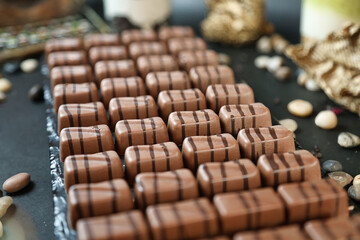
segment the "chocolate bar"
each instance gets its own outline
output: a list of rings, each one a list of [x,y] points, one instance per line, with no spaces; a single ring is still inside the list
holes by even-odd
[[[120,155],[124,154],[126,148],[130,146],[144,145],[148,145],[165,142],[169,142],[169,138],[167,128],[164,122],[161,118],[157,117],[141,119],[122,120],[117,123],[115,129],[115,136],[116,140],[117,150]]]
[[[198,198],[198,190],[196,181],[191,171],[187,169],[179,169],[179,170],[163,172],[157,173],[158,172],[141,173],[136,176],[135,193],[136,201],[138,208],[144,209],[148,206],[161,203],[167,203],[190,199]]]
[[[233,239],[236,240],[255,240],[253,239],[260,240],[284,239],[301,240],[308,240],[308,238],[302,230],[299,225],[288,225],[290,226],[275,227],[277,228],[258,230],[260,231],[254,231],[239,233],[236,234]]]
[[[240,99],[241,97],[242,103],[250,103],[254,102],[254,98],[253,93],[251,88],[244,84],[239,84],[235,85],[235,80],[233,71],[230,67],[223,65],[219,65],[215,66],[211,65],[204,66],[196,66],[192,68],[189,73],[190,78],[192,86],[200,89],[206,95],[212,110],[217,111],[222,105],[226,105],[226,100],[230,101],[227,104],[239,104]],[[211,92],[208,95],[207,91],[208,87],[209,87]],[[216,87],[209,86],[217,83]],[[217,108],[215,108],[215,104],[217,104]]]
[[[117,60],[113,60],[109,61],[100,61],[95,64],[95,73],[98,84],[99,86],[101,82],[101,81],[106,78],[111,78],[128,77],[135,76],[137,75],[134,63],[132,60],[123,60],[115,61]]]
[[[299,150],[294,152],[268,154],[260,156],[258,160],[257,165],[262,177],[262,182],[264,186],[271,186],[275,187],[283,183],[308,181],[321,179],[321,172],[320,167],[319,160],[316,158],[309,152],[305,150]]]
[[[180,51],[189,50],[205,50],[207,49],[207,45],[205,41],[203,39],[199,38],[172,38],[168,40],[168,44],[169,52],[175,56],[177,56]]]
[[[191,38],[195,36],[194,30],[190,27],[186,26],[162,26],[159,30],[158,34],[160,40],[165,41],[169,40],[171,38],[186,38],[190,37]]]
[[[95,84],[93,83],[83,83],[79,84],[59,84],[55,86],[53,91],[54,107],[54,112],[57,113],[58,109],[62,104],[75,103],[86,103],[99,101],[99,98],[97,88]]]
[[[48,57],[47,58],[48,67],[50,70],[55,67],[58,66],[66,66],[87,65],[87,62],[88,64],[87,57],[85,51],[63,51],[59,52],[55,52],[49,53]]]
[[[84,37],[84,45],[86,50],[90,50],[92,47],[99,46],[119,46],[121,43],[120,37],[118,34],[106,33],[108,34],[100,33],[91,33],[93,34],[89,34]]]
[[[252,89],[246,84],[216,84],[207,87],[206,93],[206,97],[209,108],[210,108],[216,112],[218,112],[222,106],[232,104],[240,105],[241,104],[250,104],[254,103],[254,94]]]
[[[52,68],[50,72],[51,87],[52,91],[54,87],[58,84],[75,83],[79,83],[92,82],[94,81],[92,71],[89,65],[80,65],[78,66],[60,66]]]
[[[308,220],[320,218],[341,217],[348,217],[348,197],[346,191],[332,179],[327,178],[320,180],[296,183],[281,184],[278,188],[278,193],[284,201],[287,211],[287,221],[290,223],[302,223]]]
[[[121,161],[118,155],[115,151],[106,151],[93,154],[73,155],[66,157],[64,164],[64,182],[65,190],[68,191],[71,186],[76,184],[87,183],[94,183],[120,178],[124,178],[124,173]]]
[[[58,114],[58,130],[59,134],[63,128],[72,127],[86,127],[95,125],[108,124],[107,114],[103,104],[100,102],[92,102],[94,103],[72,104],[64,104],[59,107]]]
[[[126,181],[122,179],[116,179],[112,180],[96,183],[74,185],[70,187],[68,195],[68,216],[71,226],[74,228],[78,219],[106,215],[119,212],[131,210],[134,206],[130,189]]]
[[[158,39],[157,34],[154,30],[150,29],[132,29],[130,30],[126,30],[122,31],[121,35],[122,43],[126,45],[129,45],[130,43],[137,42],[142,42],[155,41]]]
[[[191,68],[195,67],[196,66],[205,66],[212,65],[214,66],[219,65],[219,60],[218,56],[216,52],[212,50],[198,50],[194,51],[184,50],[186,51],[181,51],[178,55],[178,60],[180,68],[181,69],[186,71],[189,72]]]
[[[106,151],[114,150],[114,145],[111,132],[107,125],[96,125],[98,126],[84,127],[74,127],[64,128],[60,133],[60,158],[63,162],[68,155],[82,154],[89,154]]]
[[[135,77],[119,78],[107,78],[102,80],[100,86],[101,93],[104,105],[107,108],[111,99],[113,98],[120,97],[134,97],[139,96],[146,95],[146,91],[145,86],[142,79],[140,77],[134,76]]]
[[[129,97],[111,98],[109,105],[109,111],[111,126],[114,129],[117,122],[121,120],[132,119],[142,119],[147,118],[154,117],[158,116],[157,106],[154,99],[151,96],[147,95],[145,96],[133,97]]]
[[[168,128],[171,138],[177,145],[181,145],[183,141],[186,137],[193,136],[208,136],[222,133],[221,132],[219,117],[213,111],[209,109],[193,111],[180,111],[174,112],[169,115],[168,122]]]
[[[65,51],[71,51],[82,50],[83,48],[83,43],[81,39],[75,38],[64,38],[62,39],[51,39],[46,42],[45,47],[45,51],[46,55],[47,55],[52,52]]]
[[[176,61],[173,56],[169,55],[150,55],[146,56],[140,56],[137,60],[137,68],[141,75],[143,79],[145,79],[147,74],[151,72],[168,71],[173,71],[178,70],[178,65]]]
[[[240,231],[256,229],[260,228],[273,227],[285,223],[285,209],[279,196],[274,191],[272,188],[262,188],[253,190],[233,193],[223,193],[215,195],[213,201],[216,208],[219,214],[223,233],[230,234]]]
[[[291,152],[295,151],[295,146],[292,132],[286,128],[280,125],[275,125],[277,126],[254,128],[246,128],[239,131],[237,139],[240,145],[242,156],[248,158],[252,160],[256,163],[258,158],[263,154],[280,153]]]
[[[236,137],[240,129],[249,128],[269,127],[272,125],[271,116],[269,109],[261,103],[251,103],[253,104],[230,105],[226,105],[221,107],[219,112],[219,116],[223,132],[229,133]]]
[[[133,210],[122,213],[111,214],[106,216],[102,216],[82,219],[78,220],[76,230],[77,228],[77,236],[78,240],[102,240],[106,239],[127,240],[150,240],[150,234],[148,229],[146,220],[141,211],[137,210]]]
[[[221,162],[211,162],[205,163],[200,165],[197,172],[197,179],[201,194],[208,197],[212,197],[214,194],[226,192],[232,192],[252,189],[261,187],[261,179],[259,171],[251,160],[247,159],[238,159],[233,161]]]
[[[161,240],[170,239],[174,240],[187,239],[194,239],[214,236],[219,233],[219,229],[217,215],[215,210],[207,198],[200,198],[171,203],[166,203],[150,206],[146,209],[146,213],[154,240]]]
[[[92,47],[89,51],[89,60],[93,67],[96,63],[100,61],[119,60],[123,60],[128,59],[128,54],[125,46],[98,46],[96,47]]]
[[[134,42],[129,45],[129,54],[131,58],[135,61],[138,57],[145,55],[162,55],[167,54],[167,48],[164,42]]]
[[[187,89],[191,87],[189,78],[186,72],[180,71],[172,71],[168,72],[152,72],[147,74],[145,82],[146,83],[146,87],[150,95],[152,95],[154,99],[157,99],[159,93],[164,90],[182,90]]]
[[[183,168],[183,159],[180,151],[176,144],[172,142],[163,142],[163,143],[151,145],[145,145],[131,146],[126,149],[124,156],[126,175],[129,183],[132,185],[134,182],[136,175],[140,173],[153,172],[162,172],[175,170]]]
[[[158,97],[157,103],[159,107],[162,118],[166,121],[171,113],[177,111],[190,111],[201,110],[206,109],[206,102],[204,94],[198,89],[188,89],[184,90],[167,90],[161,91]]]
[[[235,138],[228,134],[217,134],[219,135],[203,136],[199,136],[187,137],[184,141],[182,147],[182,152],[185,166],[195,172],[197,171],[199,165],[203,163],[214,162],[221,162],[234,160],[240,158],[240,151],[239,146]]]

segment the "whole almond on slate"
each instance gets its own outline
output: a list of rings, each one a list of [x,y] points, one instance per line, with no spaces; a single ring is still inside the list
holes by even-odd
[[[3,185],[3,189],[8,193],[14,193],[22,189],[28,185],[30,181],[30,174],[24,172],[15,175],[9,178],[5,181]]]

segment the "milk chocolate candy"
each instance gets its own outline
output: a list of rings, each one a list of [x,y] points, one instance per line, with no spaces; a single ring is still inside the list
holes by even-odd
[[[78,83],[93,82],[93,75],[90,66],[86,65],[81,65],[77,66],[62,66],[54,67],[50,72],[51,85],[51,89],[52,89],[58,84],[74,83]]]
[[[47,41],[45,45],[45,49],[46,55],[47,55],[52,52],[65,51],[71,51],[82,50],[83,48],[83,44],[81,39],[75,38],[64,38],[62,39],[51,39]]]
[[[157,99],[159,93],[164,90],[182,90],[187,89],[191,87],[189,78],[186,72],[180,71],[173,71],[169,72],[154,72],[148,73],[145,80],[146,83],[146,87],[150,95],[152,95],[154,99]]]
[[[259,228],[272,227],[285,223],[285,210],[281,200],[272,188],[262,188],[253,190],[233,193],[223,193],[215,195],[214,200],[214,204],[219,214],[223,232],[227,234],[231,234],[239,231],[257,229]]]
[[[187,169],[179,169],[179,170],[163,172],[159,173],[154,172],[150,173],[141,173],[136,176],[135,192],[136,202],[138,207],[144,209],[148,206],[161,203],[165,203],[197,198],[198,196],[198,190],[196,181],[191,171]]]
[[[301,223],[311,219],[337,217],[348,217],[348,201],[347,192],[333,180],[327,178],[324,179],[313,181],[297,183],[291,183],[280,185],[278,188],[278,192],[285,203],[287,211],[287,218],[289,223]]]
[[[89,58],[90,62],[94,67],[97,62],[101,61],[118,60],[124,60],[128,58],[128,54],[125,46],[99,46],[97,47],[92,47],[89,51]]]
[[[217,236],[215,237],[206,238],[196,239],[199,240],[230,240],[230,238],[226,236]]]
[[[83,83],[79,84],[59,84],[55,86],[53,91],[54,107],[54,112],[57,113],[58,109],[62,104],[75,103],[86,103],[99,101],[99,98],[97,88],[95,84],[93,83]]]
[[[213,162],[201,164],[198,169],[197,174],[197,179],[201,192],[201,194],[208,197],[212,197],[214,194],[226,192],[232,192],[257,188],[261,187],[261,179],[259,171],[251,160],[247,159],[237,159],[237,160],[225,162]]]
[[[167,54],[167,48],[164,42],[134,42],[129,45],[129,54],[132,59],[135,60],[139,57],[145,55],[162,55]]]
[[[176,144],[172,142],[165,142],[160,144],[148,145],[141,145],[128,147],[125,152],[124,157],[127,180],[132,185],[134,182],[136,175],[140,173],[153,172],[160,172],[171,171],[183,168],[183,159],[180,151]]]
[[[191,27],[185,26],[164,26],[159,29],[159,34],[158,32],[159,38],[160,40],[165,41],[169,40],[171,38],[193,38],[195,35],[194,31]]]
[[[133,29],[131,30],[124,30],[121,34],[122,43],[126,45],[128,45],[131,43],[135,42],[139,42],[156,41],[158,37],[155,31],[150,29]]]
[[[159,107],[162,118],[167,122],[168,117],[172,112],[179,111],[190,111],[201,110],[206,109],[206,102],[204,94],[198,89],[188,89],[184,90],[165,90],[160,92],[157,102]]]
[[[183,141],[186,137],[193,136],[208,136],[222,133],[220,125],[219,118],[212,110],[206,109],[205,110],[191,111],[182,111],[174,112],[169,115],[168,122],[168,128],[171,138],[177,145],[181,145]]]
[[[67,157],[64,162],[64,180],[65,190],[68,191],[71,186],[76,184],[87,183],[95,183],[124,177],[124,173],[121,161],[118,155],[115,151],[107,151],[93,154],[73,155]]]
[[[236,240],[273,240],[285,239],[300,240],[308,240],[308,238],[298,225],[288,225],[290,226],[285,226],[269,229],[265,229],[257,231],[252,231],[240,233],[236,234],[233,239]]]
[[[127,240],[150,240],[150,233],[149,233],[146,220],[141,211],[137,210],[133,210],[122,213],[111,214],[106,216],[102,216],[82,219],[78,220],[76,230],[77,228],[77,234],[78,240],[102,240],[106,239]]]
[[[316,158],[309,152],[305,150],[300,150],[295,152],[267,154],[260,156],[258,160],[257,166],[260,171],[262,178],[262,182],[264,186],[271,186],[275,187],[283,183],[308,181],[321,179],[321,172],[320,167],[319,160]]]
[[[104,105],[107,108],[111,99],[113,98],[120,97],[134,97],[139,96],[146,95],[146,91],[145,86],[142,79],[140,77],[134,76],[136,77],[118,78],[107,78],[102,80],[100,86],[101,93]]]
[[[133,97],[129,97],[111,98],[109,105],[109,111],[111,126],[114,129],[117,122],[121,120],[132,119],[142,119],[147,118],[154,117],[158,116],[157,106],[154,99],[148,95],[146,96]]]
[[[119,35],[118,34],[114,34],[108,33],[109,34],[99,33],[91,33],[93,34],[89,34],[84,37],[84,45],[86,50],[90,50],[92,47],[99,46],[117,46],[121,45],[121,40]]]
[[[107,115],[104,106],[101,102],[92,102],[94,103],[74,104],[64,104],[59,107],[58,114],[58,130],[59,134],[63,128],[72,127],[86,127],[95,125],[108,124]]]
[[[253,160],[256,164],[258,157],[264,154],[279,153],[291,152],[295,151],[295,146],[292,132],[280,125],[275,125],[277,126],[254,128],[246,128],[239,131],[237,139],[240,145],[242,156]]]
[[[114,150],[114,145],[111,132],[107,125],[96,125],[98,126],[84,127],[74,127],[64,128],[60,133],[60,158],[63,162],[68,155],[82,154],[89,154],[106,151]]]
[[[187,239],[201,238],[215,236],[219,231],[217,215],[215,210],[208,199],[202,198],[196,199],[186,200],[174,203],[165,203],[147,207],[146,213],[154,240],[161,240],[170,239],[174,240]]]
[[[240,84],[234,85],[235,83],[233,70],[229,67],[224,65],[219,65],[217,66],[197,66],[190,69],[189,75],[191,80],[192,86],[198,88],[205,94],[208,88],[211,88],[210,93],[207,93],[207,99],[211,107],[214,111],[218,111],[221,105],[225,105],[228,100],[228,104],[231,103],[237,104],[241,97],[243,103],[250,103],[254,101],[253,94],[251,88],[244,84]],[[214,86],[209,86],[209,85],[217,84]],[[214,107],[218,106],[218,108]]]
[[[226,105],[221,107],[219,112],[219,116],[223,132],[229,133],[236,137],[240,129],[249,128],[269,127],[272,125],[271,116],[269,109],[261,103],[254,103],[252,104],[230,105]]]
[[[180,51],[189,50],[205,50],[207,49],[207,45],[205,41],[203,39],[199,38],[172,38],[168,40],[168,44],[169,52],[174,55],[177,56]]]
[[[168,132],[166,126],[164,122],[161,118],[157,117],[142,119],[121,120],[116,124],[115,131],[117,150],[120,155],[124,154],[126,148],[130,146],[145,145],[149,145],[159,143],[168,142],[169,140]]]
[[[147,56],[140,56],[137,60],[137,68],[141,75],[144,80],[149,72],[169,71],[173,71],[178,70],[178,65],[173,56],[169,55],[149,55]]]
[[[222,106],[232,104],[237,104],[235,105],[244,104],[250,104],[254,103],[254,94],[252,89],[246,84],[216,84],[207,87],[206,93],[206,97],[209,108],[210,108],[216,112],[218,112]]]
[[[49,54],[47,58],[48,68],[51,69],[54,67],[59,66],[68,66],[85,65],[88,63],[86,53],[83,51],[62,51],[60,52],[53,52]]]
[[[198,50],[194,51],[186,50],[185,51],[181,51],[178,55],[178,60],[180,68],[181,69],[186,71],[189,72],[191,68],[195,67],[196,66],[214,66],[219,65],[219,60],[218,56],[216,52],[212,50]]]
[[[117,61],[113,60],[111,61],[100,61],[95,64],[95,73],[97,80],[99,86],[101,82],[101,81],[106,78],[110,78],[127,77],[135,76],[137,75],[134,63],[132,60],[121,60]]]
[[[238,144],[234,138],[229,134],[217,134],[219,135],[203,136],[199,136],[187,137],[184,141],[182,146],[182,150],[184,161],[185,166],[195,172],[200,164],[211,162],[221,162],[234,160],[240,158],[240,152]]]
[[[71,226],[74,228],[78,219],[106,215],[119,212],[131,210],[134,206],[130,189],[125,180],[121,179],[116,179],[112,180],[96,183],[74,185],[69,189],[68,200],[68,216]]]

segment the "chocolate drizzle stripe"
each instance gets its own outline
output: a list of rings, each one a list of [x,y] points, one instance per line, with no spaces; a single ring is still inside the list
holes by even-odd
[[[143,84],[141,79],[139,77],[135,78],[136,80],[136,84],[137,96],[140,96],[141,95],[140,90],[140,86],[142,86],[142,84]]]
[[[291,154],[293,154],[298,165],[299,165],[301,173],[301,177],[300,181],[305,181],[305,168],[304,163],[302,159],[301,155],[297,154],[292,152]]]
[[[250,191],[250,194],[252,198],[254,203],[255,203],[256,211],[255,216],[255,220],[253,228],[258,228],[258,226],[261,221],[261,211],[259,210],[260,208],[260,203],[258,198],[255,193]]]
[[[269,163],[271,168],[273,169],[274,175],[274,186],[278,186],[279,184],[279,165],[275,162],[274,155],[275,154],[270,154],[266,155],[266,157]]]
[[[211,173],[208,168],[207,164],[204,164],[203,167],[204,170],[206,175],[208,176],[209,180],[210,196],[210,198],[212,198],[214,194],[213,178],[212,174]]]
[[[91,229],[87,220],[83,221],[84,224],[86,229],[88,238],[90,239],[94,238],[93,237],[92,229]],[[112,240],[111,238],[110,240]]]
[[[74,173],[74,183],[77,184],[79,183],[79,176],[77,163],[76,158],[75,156],[71,156],[70,160],[72,164]]]
[[[128,120],[124,120],[124,124],[127,130],[128,134],[128,140],[129,146],[132,146],[132,133],[130,125],[128,122]]]
[[[155,122],[153,118],[150,118],[151,124],[153,135],[153,140],[152,138],[153,142],[153,143],[157,143],[156,132],[156,126]]]
[[[214,86],[216,85],[211,85],[211,90],[213,90],[215,97],[215,108],[217,111],[219,107],[218,106],[218,99],[219,95],[216,87]]]
[[[291,182],[292,181],[291,178],[291,168],[289,164],[286,160],[284,156],[284,154],[278,154],[278,156],[282,164],[285,166],[287,175],[287,182]]]
[[[84,157],[84,161],[86,173],[86,181],[87,183],[91,183],[92,182],[91,178],[90,167],[89,162],[88,155],[85,154]]]
[[[154,202],[155,204],[159,203],[159,198],[158,185],[158,181],[157,177],[158,177],[156,173],[154,173],[154,182],[153,180],[154,188]]]
[[[141,197],[143,204],[143,208],[144,208],[148,205],[146,196],[145,192],[145,188],[143,182],[142,183],[141,178],[138,178],[138,182],[137,180],[136,183],[139,187],[138,188],[141,193]]]
[[[116,97],[116,90],[114,82],[114,79],[110,79],[111,86],[112,90],[112,98]]]
[[[248,172],[245,166],[239,161],[241,160],[238,160],[234,162],[238,165],[241,172],[243,176],[243,182],[244,190],[248,190],[249,189],[249,185],[248,176],[247,177]]]
[[[171,108],[171,112],[174,112],[174,100],[172,96],[169,91],[165,91],[165,92],[169,98],[170,100]]]
[[[109,70],[109,66],[108,62],[104,62],[103,65],[105,69],[105,77],[101,79],[97,79],[100,81],[105,78],[109,78],[110,77],[109,73],[110,71]]]
[[[110,181],[108,181],[108,182],[110,186],[111,193],[113,194],[111,205],[112,205],[112,213],[114,213],[118,212],[117,205],[117,196],[116,192],[117,192],[114,184],[112,180]]]
[[[139,119],[139,111],[138,102],[138,98],[136,97],[134,97],[133,100],[135,106],[136,118],[137,119]]]
[[[184,235],[185,233],[185,228],[184,228],[180,213],[177,209],[176,206],[176,204],[172,204],[171,207],[176,219],[178,223],[178,225],[180,237],[179,239],[185,239]],[[164,230],[165,232],[165,229]]]
[[[187,89],[188,87],[188,83],[187,78],[185,72],[182,72],[183,79],[184,85],[184,89]]]
[[[128,212],[126,212],[126,215],[132,229],[132,231],[134,234],[134,239],[137,240],[141,240],[139,233],[139,230],[136,224],[136,222],[133,218],[131,214]]]
[[[135,155],[136,165],[137,169],[137,173],[140,173],[141,172],[141,168],[140,163],[141,165],[140,158],[140,152],[138,146],[133,146],[133,148]]]
[[[195,199],[194,202],[196,206],[199,210],[202,216],[203,216],[204,222],[204,232],[206,236],[206,237],[210,237],[211,236],[210,229],[210,225],[209,218],[208,214],[206,210],[200,203],[198,199]]]
[[[223,187],[222,185],[223,191],[223,192],[227,192],[227,176],[225,166],[222,162],[220,165],[220,174],[221,172]]]
[[[160,238],[161,240],[165,240],[167,239],[166,236],[166,230],[165,230],[163,222],[164,222],[162,218],[161,213],[156,205],[155,207],[154,205],[154,212],[156,219],[157,217],[158,223],[160,234]]]
[[[327,183],[330,187],[333,193],[336,195],[335,200],[336,200],[335,207],[335,216],[338,216],[339,214],[340,200],[340,196],[338,190],[336,188],[331,182],[328,178],[325,178],[325,179]]]
[[[147,145],[147,139],[146,128],[145,123],[143,119],[141,119],[141,126],[143,133],[144,145]]]
[[[120,99],[119,98],[115,98],[115,101],[118,109],[119,119],[119,120],[123,120],[124,116],[123,117],[122,107],[120,101]]]
[[[240,90],[238,85],[233,86],[235,87],[235,92],[236,90],[238,100],[238,104],[241,104],[241,97]]]
[[[199,136],[200,127],[199,124],[199,119],[197,115],[196,111],[192,111],[192,113],[196,126],[196,136]]]
[[[95,113],[95,119],[98,123],[99,120],[98,111],[98,106],[96,102],[93,102]]]
[[[164,63],[163,55],[162,57],[161,55],[159,56],[160,70],[162,70],[166,71],[167,69],[167,65],[165,64]]]
[[[120,67],[121,69],[121,67],[119,62],[113,62],[114,64],[114,68],[116,72],[116,76],[119,77],[121,77],[122,76],[121,71]]]
[[[320,225],[320,226],[325,234],[328,238],[329,239],[338,239],[332,232],[330,228],[326,225],[326,221],[321,220],[323,221],[318,221]],[[350,240],[353,238],[349,237],[351,238],[347,238],[345,239],[350,239]],[[324,235],[323,237],[325,237]]]
[[[182,187],[182,181],[180,176],[177,171],[173,171],[174,174],[176,178],[178,187],[178,200],[183,200]]]
[[[252,127],[255,128],[256,126],[256,115],[255,110],[253,106],[254,105],[249,104],[248,106],[252,116]]]
[[[76,188],[75,186],[73,189],[75,200],[75,204],[79,218],[83,218],[84,216],[83,211],[80,204],[79,199],[80,201],[80,196],[78,190],[77,186]]]
[[[207,135],[211,135],[211,124],[209,115],[207,111],[203,111],[205,116],[205,118],[207,122]]]
[[[149,100],[147,96],[142,97],[144,98],[145,107],[146,113],[146,117],[149,117],[149,105],[148,107],[149,103]]]
[[[272,232],[272,234],[276,240],[283,240],[283,238],[281,234],[279,233],[277,229],[274,229]]]
[[[197,104],[197,109],[200,109],[200,99],[199,94],[197,90],[193,90],[196,98]]]
[[[210,161],[210,162],[214,162],[214,147],[212,139],[210,136],[207,136],[207,141],[210,151],[211,156]]]
[[[222,87],[225,94],[226,104],[227,106],[229,103],[229,93],[227,88],[226,85],[222,84]],[[218,73],[219,74],[220,74],[218,68],[216,68],[216,69]],[[218,111],[218,108],[217,109]]]
[[[189,137],[188,139],[191,146],[194,152],[194,170],[196,171],[198,167],[198,157],[197,148],[194,142],[192,137]]]
[[[234,115],[230,115],[231,123],[231,133],[234,137],[236,135],[235,128],[235,120]]]
[[[252,223],[252,215],[250,206],[246,199],[243,195],[242,193],[238,193],[237,195],[242,204],[247,212],[246,215],[246,229],[251,229]]]
[[[73,117],[66,104],[63,105],[64,110],[66,113],[66,114],[68,117],[70,127],[74,127],[74,122]]]
[[[201,76],[198,71],[197,67],[195,67],[193,68],[195,73],[198,77],[198,86],[194,86],[197,87],[200,89],[201,89],[202,82],[201,77]],[[195,57],[196,57],[196,55],[194,52]],[[194,58],[196,59],[197,62],[197,58]]]
[[[80,104],[77,104],[77,112],[78,122],[78,126],[81,127],[82,126],[81,121],[81,108]],[[82,138],[83,137],[79,138],[82,139]]]
[[[96,126],[94,126],[95,132],[97,137],[98,145],[99,152],[103,152],[102,141],[101,136],[102,138],[101,132],[100,134],[100,129]]]
[[[66,94],[66,85],[64,85],[66,84],[62,85],[62,91],[63,89],[62,96],[63,104],[66,104],[67,103]]]
[[[180,90],[180,95],[183,101],[184,106],[183,107],[184,110],[187,111],[187,103],[185,95],[183,90]]]
[[[273,139],[274,145],[274,153],[277,153],[278,151],[278,138],[275,131],[272,127],[268,127],[269,131],[270,134]]]
[[[86,84],[88,85],[89,97],[89,102],[92,102],[93,100],[92,93],[91,84],[90,83]],[[76,86],[75,83],[74,86]]]
[[[66,83],[66,79],[64,75],[64,73],[63,69],[64,71],[63,67],[59,67],[61,68],[58,68],[60,72],[61,78],[61,83],[64,84]]]
[[[309,182],[311,187],[315,193],[318,199],[318,208],[317,208],[319,212],[317,213],[320,214],[316,217],[320,217],[321,215],[321,209],[323,200],[321,194],[314,183],[310,182]]]
[[[259,128],[254,128],[255,133],[257,136],[261,141],[261,152],[260,156],[261,155],[266,153],[265,150],[265,139],[263,135],[261,133]],[[257,158],[259,157],[259,155],[257,156],[255,157]]]
[[[182,130],[181,133],[181,138],[179,139],[184,139],[185,135],[185,122],[180,112],[175,112],[177,113],[177,117],[179,118],[181,125]]]
[[[74,149],[72,138],[70,131],[71,130],[67,128],[66,127],[65,132],[68,142],[70,153],[70,155],[74,155],[75,154]]]
[[[225,152],[225,157],[224,161],[229,161],[229,155],[228,157],[229,153],[228,152],[229,148],[228,150],[229,145],[227,139],[227,138],[220,134],[218,136],[220,137],[224,146]]]
[[[89,215],[87,215],[91,217],[94,216],[93,209],[92,199],[91,192],[92,194],[91,185],[89,184],[87,184],[87,189],[85,191],[87,196],[88,208]]]
[[[218,67],[217,66],[213,68],[215,69],[217,76],[217,83],[220,84],[221,82],[221,74]],[[226,94],[228,94],[226,87],[223,85],[223,88],[226,88],[224,89]],[[226,97],[228,97],[227,95]]]
[[[168,172],[170,169],[170,160],[169,151],[166,145],[167,144],[161,143],[160,145],[162,146],[166,157],[166,168]]]
[[[159,94],[160,90],[160,82],[158,76],[156,72],[152,73],[154,74],[154,77],[156,82],[157,94]]]
[[[130,96],[131,95],[130,92],[128,80],[128,78],[125,78],[125,82],[126,92],[126,96]]]
[[[112,169],[111,162],[110,158],[107,152],[102,152],[102,153],[105,157],[108,169],[108,175],[109,179],[113,179],[112,173]]]
[[[204,66],[205,71],[207,75],[207,82],[206,87],[211,84],[212,80],[212,76],[209,69],[209,66]],[[202,85],[201,83],[201,88],[199,89],[202,89]]]
[[[74,68],[70,67],[67,69],[69,70],[70,78],[70,82],[74,84],[75,83],[73,73],[73,69]]]
[[[241,106],[237,105],[236,104],[236,109],[240,115],[241,117],[241,126],[240,130],[241,129],[245,128],[245,113],[242,111]]]
[[[153,72],[153,67],[151,58],[147,56],[146,58],[149,66],[149,71],[147,72]]]
[[[152,171],[155,172],[156,172],[156,160],[155,158],[153,145],[149,145],[149,151],[151,159],[152,167]]]
[[[303,219],[309,219],[310,215],[310,206],[309,197],[304,188],[303,189],[303,185],[301,182],[299,185],[298,183],[298,188],[301,194],[304,198],[306,203],[305,204],[305,218]]]
[[[173,88],[173,80],[171,74],[171,72],[168,72],[169,87],[170,90],[174,89]]]
[[[251,152],[250,159],[253,159],[255,156],[255,148],[254,143],[255,145],[254,138],[251,136],[249,128],[245,128],[245,133],[251,144]]]

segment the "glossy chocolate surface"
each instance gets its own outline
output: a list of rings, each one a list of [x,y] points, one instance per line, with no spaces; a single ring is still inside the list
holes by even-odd
[[[129,54],[132,59],[135,60],[139,57],[141,56],[148,55],[162,55],[167,54],[167,48],[164,42],[134,42],[129,45]]]
[[[97,62],[101,61],[118,60],[123,60],[128,59],[128,55],[127,50],[125,46],[99,46],[95,47],[92,47],[89,51],[89,56],[90,64],[94,66]]]
[[[97,46],[117,46],[121,44],[120,37],[118,34],[114,34],[108,33],[107,34],[101,33],[93,33],[85,36],[84,41],[84,45],[86,50],[90,50],[90,48]]]
[[[140,73],[140,74],[144,80],[145,79],[147,74],[151,72],[168,71],[174,71],[178,70],[178,65],[174,57],[170,55],[149,55],[147,56],[140,56],[137,60],[137,69]]]
[[[190,69],[196,66],[205,66],[212,65],[214,66],[219,65],[219,60],[218,56],[216,52],[212,50],[198,50],[194,51],[184,50],[186,51],[181,51],[178,55],[178,61],[180,69],[184,70],[188,72],[190,71]]]
[[[172,38],[168,40],[168,48],[170,53],[176,56],[177,56],[180,51],[189,50],[205,50],[207,49],[207,45],[205,41],[203,39],[199,38]]]
[[[158,34],[160,40],[165,41],[169,40],[171,38],[186,38],[191,37],[191,38],[195,36],[194,30],[190,27],[184,26],[164,26],[160,28]]]
[[[133,29],[129,30],[124,30],[121,34],[122,43],[126,45],[128,45],[131,43],[136,42],[140,42],[155,41],[158,39],[157,34],[154,30],[150,29]]]
[[[60,66],[68,66],[85,65],[88,63],[87,58],[85,51],[62,51],[60,52],[55,52],[49,53],[48,58],[47,56],[47,61],[49,69],[52,69],[53,67]]]
[[[137,75],[134,63],[132,60],[111,60],[107,61],[100,61],[95,64],[95,73],[98,85],[100,85],[101,81],[106,78],[115,78],[130,77],[135,76]]]
[[[76,83],[94,82],[92,71],[89,65],[80,65],[78,66],[61,66],[55,67],[50,71],[51,89],[53,89],[57,84]]]
[[[81,39],[75,38],[64,38],[62,39],[51,39],[46,42],[45,47],[45,51],[46,55],[47,55],[52,52],[65,51],[71,51],[82,50],[83,48],[83,43]]]
[[[236,240],[273,240],[287,239],[296,240],[308,240],[308,238],[302,230],[299,225],[287,225],[289,226],[276,227],[276,228],[260,230],[258,231],[253,231],[237,233],[234,237],[233,239]]]

